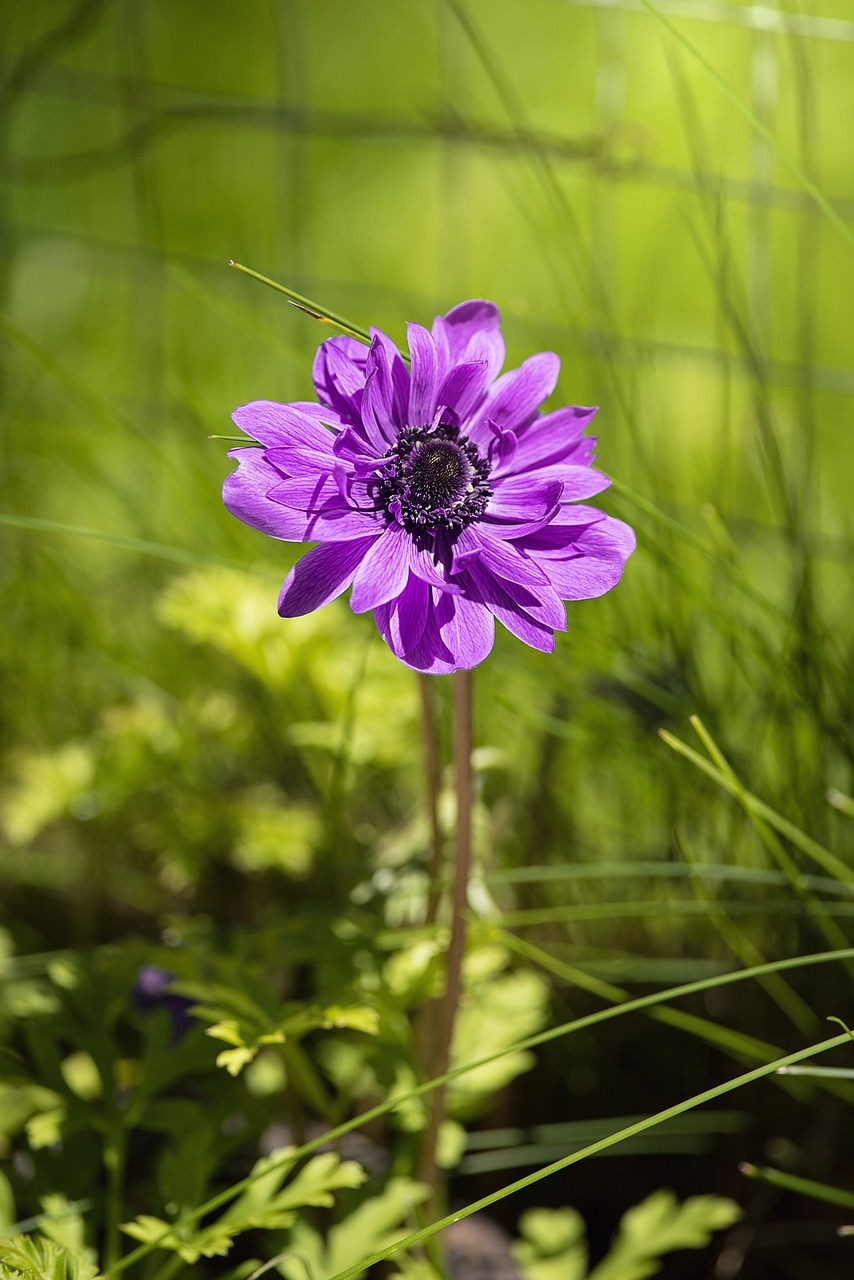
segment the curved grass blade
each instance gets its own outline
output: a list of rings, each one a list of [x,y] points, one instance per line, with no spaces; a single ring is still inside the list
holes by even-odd
[[[796,864],[773,831],[745,802],[745,789],[740,779],[702,722],[697,714],[690,717],[690,721],[712,760],[735,788],[734,793],[747,814],[761,842],[786,876],[793,890],[824,935],[825,939],[830,946],[844,946],[847,939],[843,931],[830,915],[822,901],[802,885]]]
[[[835,879],[849,885],[854,883],[854,870],[838,857],[750,792],[733,784],[727,776],[713,764],[666,730],[658,729],[659,737],[670,747],[691,762],[730,794],[740,801],[744,808],[752,811],[793,844]]]
[[[288,1161],[301,1159],[326,1144],[332,1142],[411,1101],[472,1071],[495,1062],[508,1054],[530,1049],[619,1016],[687,995],[754,978],[773,972],[854,958],[854,947],[840,952],[832,951],[784,959],[751,969],[741,970],[685,984],[641,997],[619,1006],[611,1007],[544,1031],[516,1043],[499,1052],[452,1070],[419,1086],[405,1094],[389,1099],[322,1134],[288,1155]],[[116,1262],[109,1270],[107,1280],[119,1274],[158,1247],[159,1243],[225,1205],[274,1168],[274,1163],[260,1173],[249,1175],[190,1211],[169,1227],[160,1238],[141,1245]],[[770,1074],[778,1069],[809,1057],[812,1051],[807,1050],[784,1059],[777,1059],[767,1068],[756,1069],[762,1074]],[[828,1047],[850,1040],[846,1033],[820,1047]]]
[[[832,204],[770,128],[763,123],[716,69],[679,29],[663,14],[651,0],[642,0],[644,7],[691,56],[703,69],[736,108],[773,149],[781,163],[785,165],[829,220],[843,236],[851,248],[854,248],[854,234]]]
[[[232,260],[227,265],[285,295],[291,303],[314,319],[338,329],[343,333],[369,345],[372,340],[368,331],[334,312],[275,281],[238,262]]]
[[[849,1209],[854,1209],[854,1194],[833,1186],[789,1174],[773,1168],[759,1167],[743,1161],[738,1167],[741,1173],[748,1177],[782,1189],[808,1196]]]
[[[698,1037],[738,1058],[757,1061],[766,1060],[769,1055],[779,1054],[779,1047],[756,1038],[717,1024],[709,1020],[666,1005],[655,1005],[645,1012],[655,1020]],[[622,1005],[632,999],[628,991],[567,964],[537,946],[501,929],[500,936],[503,944],[560,979],[589,992],[615,1005]]]
[[[438,1220],[333,1276],[329,1280],[348,1280],[399,1252],[418,1246],[445,1228],[545,1179],[550,1176],[641,1133],[645,1132],[668,1120],[765,1077],[784,1066],[808,1059],[850,1041],[846,1033],[825,1040],[734,1078],[723,1084],[704,1091],[651,1116],[647,1117],[554,1162],[537,1171]]]

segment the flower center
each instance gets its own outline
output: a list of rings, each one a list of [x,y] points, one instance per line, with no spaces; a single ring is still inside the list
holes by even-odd
[[[378,477],[377,506],[383,508],[410,532],[431,532],[441,528],[459,531],[475,521],[482,515],[492,491],[487,481],[491,466],[481,458],[475,445],[460,435],[456,427],[440,424],[426,427],[406,427],[400,433],[394,447],[388,451]]]
[[[445,509],[457,503],[465,492],[472,473],[472,467],[461,448],[451,441],[439,440],[428,440],[416,447],[410,458],[408,470],[409,492],[412,501],[425,509]]]

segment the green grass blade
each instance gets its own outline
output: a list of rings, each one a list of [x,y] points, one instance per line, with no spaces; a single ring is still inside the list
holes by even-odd
[[[300,1159],[327,1143],[332,1142],[411,1101],[422,1096],[472,1071],[495,1062],[508,1054],[530,1049],[611,1019],[683,996],[758,977],[768,973],[854,958],[854,947],[840,952],[833,951],[783,959],[752,969],[735,971],[671,988],[632,1000],[623,1005],[608,1008],[536,1034],[502,1050],[428,1081],[406,1094],[393,1098],[365,1111],[300,1147],[295,1157],[292,1152],[288,1159]],[[229,1202],[262,1176],[264,1172],[244,1178],[189,1212],[167,1230],[160,1239],[164,1240],[174,1231],[179,1232]],[[109,1271],[108,1280],[117,1275],[157,1248],[159,1242],[155,1240],[139,1246],[120,1259]],[[765,1075],[811,1054],[809,1050],[787,1059],[775,1060],[767,1070],[759,1069]],[[847,1033],[826,1044],[837,1044],[850,1039]]]
[[[713,764],[666,730],[660,728],[658,734],[666,744],[693,764],[766,822],[816,863],[832,877],[846,884],[854,884],[854,870],[841,859],[825,848],[750,792],[736,786]]]
[[[783,872],[792,888],[823,933],[829,946],[844,946],[847,939],[838,924],[833,920],[822,902],[803,885],[796,865],[778,838],[745,801],[746,789],[698,716],[692,715],[690,721],[713,761],[734,787],[736,796],[747,814],[761,842]]]
[[[642,0],[644,7],[691,56],[702,68],[729,100],[773,149],[780,161],[784,164],[829,220],[842,235],[850,247],[854,249],[854,234],[821,190],[812,180],[771,129],[766,126],[705,57],[656,6],[651,0]]]
[[[655,1020],[701,1038],[738,1058],[764,1060],[780,1052],[779,1047],[714,1023],[707,1019],[667,1006],[657,1005],[648,1009],[646,1014]],[[539,947],[502,929],[500,936],[504,945],[559,978],[617,1005],[623,1004],[630,1000],[630,993],[624,989],[599,979],[561,961]]]
[[[333,1276],[329,1280],[348,1280],[399,1252],[416,1247],[443,1229],[539,1182],[550,1176],[639,1134],[654,1128],[665,1121],[678,1116],[765,1077],[783,1066],[802,1061],[849,1042],[847,1033],[817,1043],[769,1064],[756,1068],[717,1086],[704,1091],[651,1116],[647,1117],[554,1162],[537,1171],[442,1218]]]
[[[760,1167],[744,1162],[739,1165],[739,1169],[745,1176],[779,1188],[815,1198],[850,1209],[854,1209],[854,1194],[833,1186],[789,1174],[772,1168]]]
[[[794,1066],[785,1068],[781,1068],[778,1074],[784,1075],[801,1076],[828,1079],[854,1080],[854,1069],[842,1068],[824,1068],[815,1066],[805,1067]]]
[[[194,567],[212,567],[227,568],[242,572],[258,573],[265,578],[272,575],[263,570],[248,568],[244,565],[224,558],[201,554],[180,547],[40,518],[5,512],[0,512],[0,524],[52,534],[69,535],[90,540],[123,550],[151,556]]]
[[[296,306],[314,319],[338,329],[343,333],[369,345],[372,340],[369,332],[351,321],[279,283],[236,261],[230,261],[229,266],[283,294]]]

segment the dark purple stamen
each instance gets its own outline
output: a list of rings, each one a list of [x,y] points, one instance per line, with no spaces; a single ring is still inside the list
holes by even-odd
[[[441,423],[435,426],[406,427],[400,433],[394,447],[388,451],[376,483],[375,501],[377,509],[384,509],[410,532],[432,532],[442,528],[457,532],[478,520],[485,509],[492,492],[487,480],[491,469],[487,460],[481,458],[475,445],[460,435],[457,428]]]

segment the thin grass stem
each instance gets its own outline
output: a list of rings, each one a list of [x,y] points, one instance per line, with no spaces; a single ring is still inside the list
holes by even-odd
[[[369,345],[372,340],[369,331],[340,316],[336,313],[281,284],[236,261],[229,261],[229,266],[283,294],[296,306],[314,319],[338,329],[343,333]]]
[[[393,1096],[301,1146],[296,1152],[290,1151],[282,1162],[291,1164],[330,1143],[419,1097],[425,1096],[449,1082],[511,1054],[534,1048],[609,1020],[684,996],[760,977],[767,973],[842,961],[854,957],[854,947],[840,952],[830,951],[783,959],[750,969],[744,969],[684,984],[637,998],[622,1005],[610,1007],[532,1035],[497,1052],[450,1070],[443,1076],[427,1081],[404,1094]],[[142,1244],[122,1258],[106,1277],[110,1280],[150,1253],[175,1232],[179,1232],[231,1201],[262,1177],[268,1176],[276,1167],[275,1161],[261,1171],[249,1175],[191,1210],[156,1239]],[[777,1060],[770,1065],[765,1075],[802,1059],[797,1055],[789,1059]],[[827,1044],[837,1044],[849,1039],[848,1033]]]
[[[854,235],[841,216],[822,192],[780,141],[774,132],[763,123],[706,58],[650,0],[641,0],[644,6],[680,45],[686,49],[736,108],[771,146],[779,159],[789,170],[845,239],[850,247],[854,248]]]
[[[647,1117],[560,1159],[436,1221],[426,1228],[402,1239],[332,1276],[329,1280],[348,1280],[401,1251],[412,1249],[452,1224],[483,1210],[571,1166],[695,1108],[765,1077],[785,1066],[802,1061],[850,1042],[849,1034],[845,1033],[819,1042],[776,1061],[754,1069],[724,1083],[704,1091],[651,1116]]]

